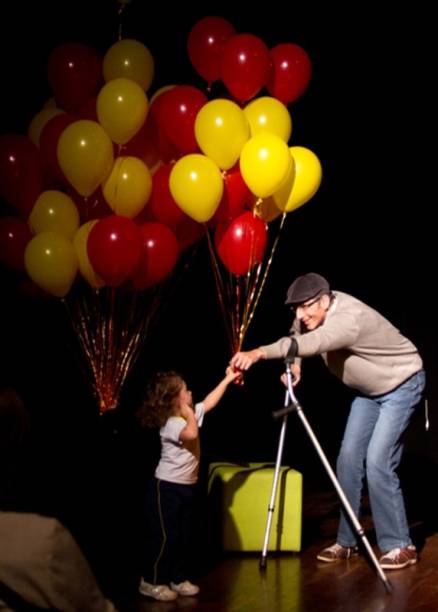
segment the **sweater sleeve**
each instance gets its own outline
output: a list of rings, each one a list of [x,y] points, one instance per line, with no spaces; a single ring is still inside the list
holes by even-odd
[[[300,326],[298,321],[295,317],[292,326],[290,330],[290,336],[286,336],[282,337],[275,342],[268,345],[264,345],[260,347],[265,353],[267,359],[278,359],[285,358],[287,354],[291,344],[291,334],[296,338],[300,335]],[[297,358],[295,362],[300,363],[300,359]]]
[[[345,348],[352,346],[356,342],[360,330],[355,316],[347,313],[333,313],[333,315],[327,319],[321,327],[296,337],[298,348],[298,355],[301,357],[307,357]]]
[[[271,344],[259,347],[265,352],[266,359],[276,359],[285,358],[290,347],[291,341],[290,337],[283,337]]]

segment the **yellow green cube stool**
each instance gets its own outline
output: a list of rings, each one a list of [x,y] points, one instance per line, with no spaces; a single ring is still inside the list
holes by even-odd
[[[222,531],[222,546],[225,551],[262,551],[274,476],[275,464],[251,463],[241,465],[233,463],[216,462],[209,465],[209,495],[216,503],[220,503]],[[268,551],[299,551],[301,547],[302,493],[302,474],[287,466],[281,466],[280,471],[272,520]]]

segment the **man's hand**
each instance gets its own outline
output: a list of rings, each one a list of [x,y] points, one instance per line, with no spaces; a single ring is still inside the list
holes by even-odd
[[[231,367],[237,370],[245,371],[249,369],[252,365],[261,359],[265,359],[265,353],[262,349],[258,348],[250,351],[242,352],[237,352],[232,358],[230,362]]]
[[[291,364],[290,369],[291,367],[292,379],[292,386],[295,387],[299,382],[301,378],[301,367],[297,364]],[[288,385],[287,378],[287,374],[283,373],[281,376],[281,381],[284,385],[286,388]]]

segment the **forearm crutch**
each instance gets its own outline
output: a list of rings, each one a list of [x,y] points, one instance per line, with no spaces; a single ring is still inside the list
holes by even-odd
[[[267,523],[265,532],[263,548],[259,563],[262,570],[266,567],[268,547],[274,510],[275,510],[275,499],[278,486],[278,482],[281,466],[286,429],[288,417],[286,412],[283,417],[277,454],[272,487],[270,500],[268,508]],[[285,403],[285,408],[289,406],[290,398],[289,392],[286,390]]]
[[[287,397],[284,408],[273,413],[274,418],[278,418],[283,417],[283,423],[280,436],[279,453],[277,453],[277,463],[279,456],[281,462],[281,456],[284,436],[285,420],[290,412],[295,411],[301,420],[333,484],[345,511],[349,517],[358,537],[361,541],[368,554],[370,560],[374,566],[388,593],[392,592],[392,587],[381,567],[370,545],[365,533],[340,485],[338,480],[303,411],[301,406],[295,396],[292,384],[292,375],[290,366],[293,361],[289,354],[286,359]],[[273,502],[276,492],[274,488],[277,484],[274,476],[273,491],[271,497],[271,501],[269,510],[272,514],[268,517],[267,530],[270,529],[273,509]],[[264,561],[259,563],[261,568],[266,567],[266,551],[264,547],[262,558],[264,553]],[[269,532],[265,536],[265,545],[269,540]],[[276,474],[278,480],[277,468],[276,464]]]

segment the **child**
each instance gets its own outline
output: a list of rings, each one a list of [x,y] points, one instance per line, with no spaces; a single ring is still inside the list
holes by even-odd
[[[199,587],[188,580],[186,558],[192,544],[190,527],[193,512],[195,487],[198,476],[200,452],[199,429],[202,425],[204,415],[217,405],[229,384],[241,374],[228,367],[224,378],[202,401],[193,407],[192,395],[181,376],[172,371],[158,373],[148,384],[144,401],[137,414],[142,426],[160,427],[161,456],[148,492],[147,512],[149,539],[147,549],[148,563],[139,587],[140,593],[161,601],[172,601],[179,595],[192,596],[199,592]]]

